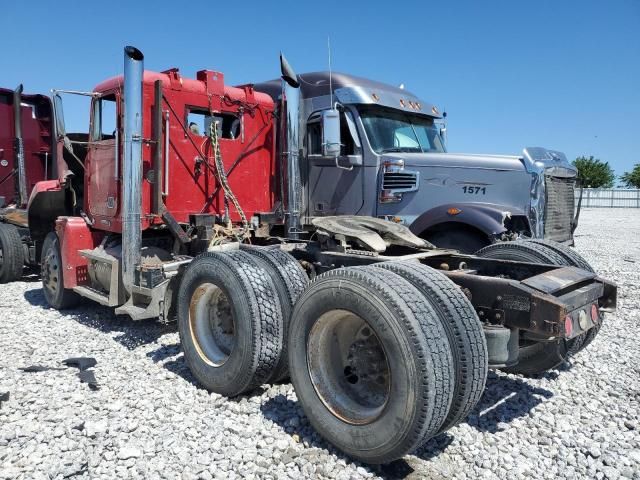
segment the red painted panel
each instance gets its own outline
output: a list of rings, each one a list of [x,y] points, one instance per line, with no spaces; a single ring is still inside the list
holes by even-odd
[[[224,85],[224,77],[220,72],[204,71],[198,72],[197,79],[182,78],[176,68],[162,73],[145,71],[143,83],[143,139],[152,139],[152,120],[154,109],[154,82],[161,79],[164,93],[163,111],[169,115],[169,169],[163,173],[169,177],[168,195],[164,198],[167,209],[179,222],[187,223],[191,213],[205,213],[222,214],[224,210],[224,196],[216,177],[213,152],[209,139],[203,135],[197,135],[188,130],[187,113],[189,109],[228,113],[244,118],[244,139],[220,139],[221,153],[226,172],[235,164],[235,168],[229,173],[229,183],[248,219],[256,213],[273,211],[277,186],[273,180],[275,172],[273,102],[269,96],[255,91],[249,86],[237,88]],[[151,214],[153,188],[150,182],[154,145],[146,140],[143,147],[142,229],[160,221]],[[98,229],[115,232],[121,232],[121,216],[110,217],[96,205],[88,209]],[[98,200],[97,190],[109,189],[103,176],[90,173],[99,180],[86,182],[85,198]],[[122,94],[121,87],[124,79],[120,76],[108,80],[97,86],[94,91]],[[112,148],[101,157],[102,164],[114,163],[105,157],[115,155]],[[231,220],[239,221],[240,217],[231,204]],[[90,148],[88,162],[92,162],[96,155]],[[162,143],[164,158],[164,137]]]
[[[106,217],[110,218],[115,216],[118,212],[118,183],[115,177],[115,140],[111,139],[93,143],[90,145],[86,163],[85,164],[87,182],[92,185],[86,190],[89,194],[87,198],[88,207],[87,210],[94,216]]]
[[[30,205],[34,197],[40,192],[50,191],[55,190],[61,190],[60,181],[57,179],[51,180],[41,181],[35,184],[31,192],[29,199],[29,203]]]
[[[52,171],[52,112],[51,103],[48,97],[41,95],[34,95],[22,94],[22,101],[23,105],[21,109],[22,117],[23,142],[25,155],[25,167],[27,179],[27,190],[29,193],[37,182],[45,179],[45,171],[50,178]],[[14,138],[13,91],[0,88],[0,183],[0,196],[4,196],[6,204],[11,204],[17,202],[15,176],[8,176],[15,167]]]
[[[92,249],[99,245],[105,235],[101,232],[91,230],[84,220],[80,217],[59,217],[56,221],[56,232],[60,241],[63,269],[63,279],[65,288],[70,289],[79,285],[88,285],[90,282],[87,271],[87,260],[79,254],[79,250],[86,249]]]

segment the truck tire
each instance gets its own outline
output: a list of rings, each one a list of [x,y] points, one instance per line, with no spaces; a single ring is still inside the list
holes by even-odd
[[[453,356],[455,375],[453,399],[448,415],[440,430],[442,432],[454,426],[466,417],[475,406],[483,393],[488,372],[488,353],[482,325],[471,303],[456,284],[440,272],[423,264],[410,262],[380,262],[375,266],[392,271],[407,280],[422,293],[438,315],[445,329]]]
[[[445,420],[452,397],[454,372],[453,359],[445,331],[434,310],[415,287],[393,272],[369,266],[335,269],[317,277],[299,298],[292,315],[289,338],[289,359],[291,379],[301,405],[314,428],[331,443],[355,459],[368,463],[383,463],[392,461],[419,447],[430,437],[436,434]]]
[[[293,308],[296,301],[308,285],[309,280],[304,270],[294,257],[278,248],[272,249],[257,247],[247,247],[243,246],[242,249],[253,256],[269,274],[273,281],[279,298],[282,311],[283,325],[283,345],[280,359],[272,375],[266,383],[281,381],[287,378],[289,374],[287,356],[287,347],[288,329]]]
[[[44,297],[49,305],[54,308],[60,310],[74,307],[80,302],[81,297],[71,289],[64,289],[62,258],[58,236],[55,232],[50,232],[45,238],[42,249],[41,262],[41,273]]]
[[[279,301],[274,284],[267,271],[258,264],[252,255],[241,251],[227,252],[207,252],[195,258],[186,270],[178,291],[178,328],[186,362],[194,376],[207,390],[231,397],[246,392],[262,384],[270,377],[280,358],[282,347],[282,315]]]
[[[593,268],[582,256],[573,249],[560,243],[548,240],[539,240],[533,239],[526,241],[543,245],[548,248],[553,250],[563,256],[567,262],[567,265],[574,266],[595,273]],[[601,316],[601,321],[585,333],[581,334],[573,339],[569,340],[569,355],[575,355],[589,345],[596,337],[602,325],[603,316]]]
[[[21,278],[23,270],[24,260],[24,252],[21,238],[17,228],[13,225],[0,223],[0,284],[8,283]]]
[[[542,245],[563,256],[570,266],[574,266],[591,272],[595,272],[592,266],[579,254],[573,249],[567,246],[551,240],[545,240],[531,239],[525,241],[528,243],[533,243]]]
[[[580,335],[570,340],[561,339],[549,342],[540,342],[521,340],[520,345],[518,363],[512,366],[503,368],[505,372],[520,374],[527,376],[536,376],[560,365],[568,359],[571,354],[576,352],[581,348],[585,337]],[[524,241],[503,242],[491,245],[476,252],[476,256],[507,260],[534,262],[539,262],[552,265],[571,265],[568,259],[557,251],[539,242]]]
[[[543,263],[553,265],[569,265],[563,256],[543,245],[527,241],[511,241],[496,243],[483,248],[477,251],[475,255],[480,257],[538,263]]]

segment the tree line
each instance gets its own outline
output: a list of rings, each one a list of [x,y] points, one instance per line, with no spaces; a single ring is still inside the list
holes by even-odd
[[[589,188],[612,188],[616,179],[616,175],[608,162],[604,162],[599,159],[592,156],[579,156],[571,163],[578,169],[578,178],[582,186]],[[619,177],[620,182],[619,187],[636,188],[640,188],[640,163],[637,163],[630,172],[626,172]]]

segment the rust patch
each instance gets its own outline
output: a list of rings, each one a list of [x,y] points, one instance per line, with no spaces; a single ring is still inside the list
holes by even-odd
[[[8,208],[6,209],[0,209],[0,219],[5,222],[24,227],[28,227],[27,211],[23,209]]]

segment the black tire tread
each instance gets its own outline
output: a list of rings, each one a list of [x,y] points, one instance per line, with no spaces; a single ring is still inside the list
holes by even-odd
[[[366,457],[368,463],[387,463],[393,461],[418,448],[429,438],[437,433],[446,416],[453,392],[453,359],[443,327],[435,318],[435,311],[423,298],[418,290],[397,274],[370,266],[363,267],[339,268],[324,273],[314,278],[300,298],[296,306],[304,302],[326,280],[333,277],[341,277],[361,285],[386,304],[393,311],[400,323],[408,331],[415,352],[425,352],[417,356],[421,364],[422,383],[425,387],[422,392],[423,401],[417,415],[417,420],[401,442],[394,450],[376,458]],[[429,400],[428,385],[433,386],[437,393]],[[292,364],[292,380],[295,386],[297,369]],[[312,424],[319,431],[321,426],[315,424],[314,416],[307,413]],[[303,399],[299,398],[305,411],[311,406],[305,406]],[[296,312],[294,308],[292,321],[296,321]]]
[[[595,272],[592,266],[578,253],[572,248],[557,242],[549,240],[530,239],[526,242],[543,245],[564,257],[568,261],[570,265],[586,270],[590,272]]]
[[[455,383],[454,373],[455,367],[453,356],[450,348],[446,330],[438,320],[437,313],[431,304],[423,298],[418,290],[411,291],[404,282],[411,283],[390,269],[386,271],[370,266],[365,267],[354,267],[367,272],[385,284],[402,298],[418,322],[424,339],[427,343],[433,366],[433,372],[436,382],[436,402],[432,415],[426,423],[426,431],[419,436],[424,440],[420,444],[437,434],[445,421],[452,402]],[[413,336],[419,334],[412,332]]]
[[[280,357],[282,346],[282,319],[280,306],[273,282],[266,271],[258,264],[250,254],[242,251],[228,251],[226,252],[206,252],[196,257],[189,267],[196,265],[204,259],[210,258],[222,263],[233,272],[243,286],[243,294],[248,296],[251,313],[251,320],[255,322],[253,330],[253,355],[252,364],[242,379],[238,379],[236,387],[233,391],[228,392],[228,396],[234,396],[251,390],[263,384],[269,378]],[[190,280],[189,276],[193,269],[188,268],[183,279],[183,284]],[[191,363],[191,358],[186,358],[187,363]]]
[[[3,257],[3,264],[0,270],[0,284],[8,283],[19,279],[22,275],[24,263],[24,252],[21,238],[18,230],[15,226],[10,224],[0,223],[0,242],[2,243]]]
[[[288,329],[293,308],[298,298],[308,285],[309,280],[304,270],[294,257],[278,248],[250,247],[242,246],[242,250],[265,262],[279,293],[283,320],[283,343],[281,356],[276,367],[267,382],[274,382],[281,381],[287,378],[289,374],[287,356],[287,347]]]
[[[484,390],[488,373],[488,352],[482,325],[471,303],[456,284],[440,272],[423,264],[411,262],[381,262],[375,266],[390,270],[402,276],[422,292],[438,313],[447,333],[455,364],[455,376],[453,400],[447,417],[439,432],[447,430],[466,418],[480,399]]]
[[[474,255],[486,258],[502,258],[501,255],[508,250],[512,257],[517,257],[510,259],[532,262],[540,262],[555,265],[569,265],[563,256],[557,253],[546,246],[527,241],[511,241],[507,242],[499,242],[483,248],[477,251]]]

